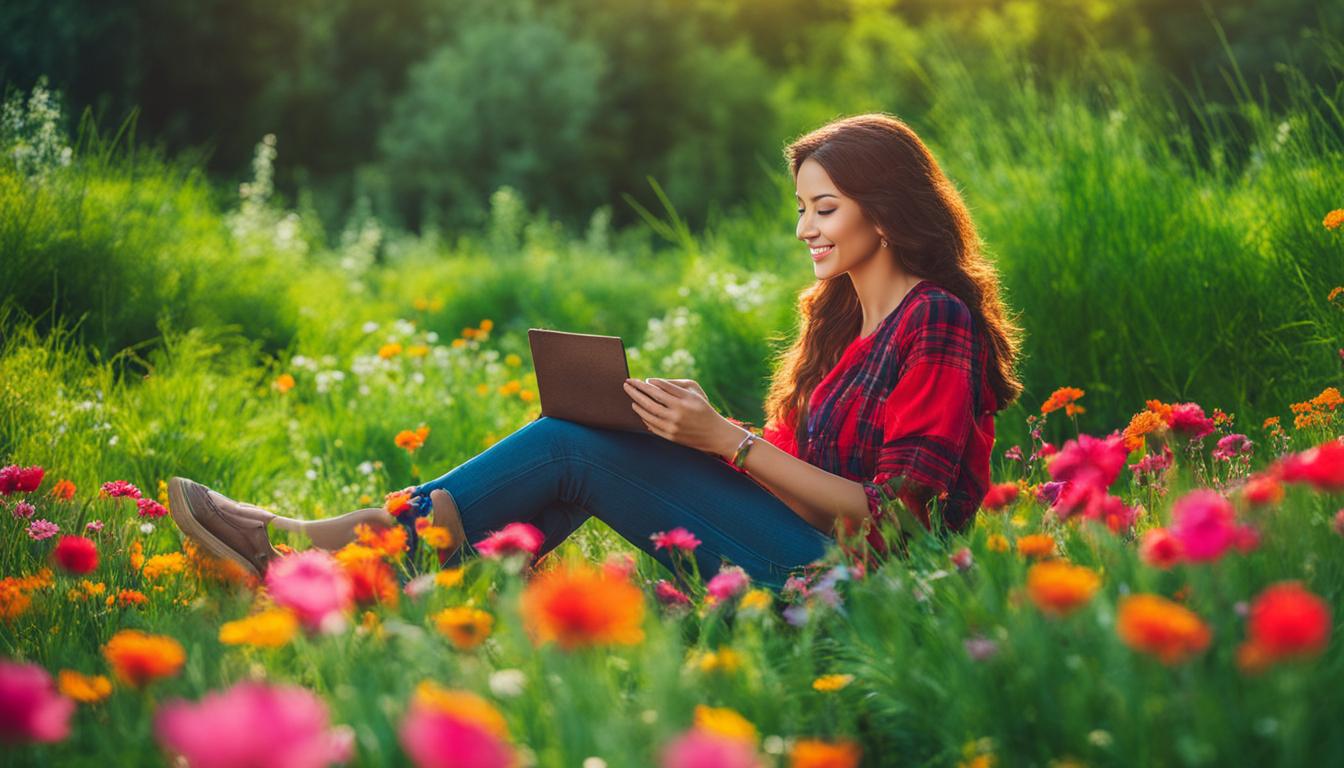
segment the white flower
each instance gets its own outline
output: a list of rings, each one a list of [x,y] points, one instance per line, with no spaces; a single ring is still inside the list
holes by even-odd
[[[599,756],[591,756],[586,758],[585,758],[582,764],[582,768],[607,768],[607,762]]]
[[[375,333],[379,328],[379,324],[375,321],[366,321],[362,327],[362,331],[366,334]]]
[[[113,434],[108,441],[108,446],[115,446],[119,441],[119,436]]]
[[[526,686],[526,676],[522,670],[509,668],[498,670],[491,674],[489,680],[489,687],[496,696],[503,698],[513,698],[522,694]]]
[[[373,474],[374,470],[373,462],[367,460],[357,465],[357,470],[362,474],[367,476]]]
[[[149,522],[143,522],[139,527],[140,532],[147,535],[153,533],[155,527],[153,523]]]
[[[440,337],[438,333],[434,331],[429,331],[426,335],[426,341],[431,344],[437,343]]]
[[[309,469],[305,471],[305,477],[309,480],[316,480],[318,476],[317,471],[313,469]]]

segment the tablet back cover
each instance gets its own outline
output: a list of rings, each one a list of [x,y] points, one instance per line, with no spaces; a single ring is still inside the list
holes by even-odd
[[[592,426],[639,432],[650,433],[643,421],[631,406],[632,402],[623,385],[629,373],[623,341],[618,337],[531,328],[528,333],[541,404],[541,415],[564,419]]]

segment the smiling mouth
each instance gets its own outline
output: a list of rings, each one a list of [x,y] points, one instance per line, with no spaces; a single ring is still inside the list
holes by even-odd
[[[835,246],[833,245],[822,247],[820,250],[816,249],[810,249],[811,257],[814,261],[818,261],[826,257],[834,250]]]

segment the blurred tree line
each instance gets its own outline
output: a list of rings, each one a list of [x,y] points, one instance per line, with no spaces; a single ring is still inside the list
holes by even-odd
[[[357,206],[405,228],[468,227],[484,222],[493,190],[509,184],[533,207],[578,226],[605,204],[619,226],[637,215],[623,195],[654,209],[660,206],[647,178],[653,176],[683,216],[696,225],[716,210],[760,195],[763,166],[778,168],[787,138],[839,114],[877,108],[912,117],[933,103],[920,57],[936,37],[969,51],[1006,45],[1027,53],[1043,81],[1068,76],[1084,46],[1146,62],[1156,81],[1171,78],[1207,99],[1226,95],[1229,57],[1208,15],[1216,16],[1241,72],[1253,87],[1281,61],[1291,61],[1310,76],[1326,71],[1313,46],[1303,44],[1313,29],[1344,26],[1344,5],[1306,0],[616,0],[123,0],[8,0],[0,6],[0,77],[8,87],[28,88],[43,74],[62,91],[71,115],[88,106],[104,127],[137,110],[136,137],[160,143],[171,152],[203,148],[215,178],[235,182],[246,177],[253,146],[267,132],[279,136],[279,189],[303,196],[332,229]]]

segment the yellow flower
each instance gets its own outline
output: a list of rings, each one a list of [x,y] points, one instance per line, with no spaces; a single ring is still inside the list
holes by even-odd
[[[432,709],[479,726],[488,732],[503,740],[508,738],[508,724],[500,713],[489,701],[470,691],[449,689],[442,687],[431,681],[425,680],[418,685],[414,694],[414,703]]]
[[[993,754],[981,754],[964,761],[959,762],[958,768],[992,768],[995,764],[995,758]]]
[[[428,355],[430,350],[429,346],[422,344],[416,344],[406,348],[405,352],[408,357],[422,357]]]
[[[383,345],[378,351],[378,355],[384,359],[389,359],[402,353],[403,348],[401,344],[396,342]]]
[[[451,641],[460,650],[471,650],[477,647],[490,635],[494,621],[493,616],[485,611],[465,606],[445,608],[432,617],[439,632]]]
[[[141,570],[147,580],[155,580],[161,576],[180,574],[185,570],[186,562],[185,556],[179,552],[161,554],[152,556],[145,561]]]
[[[507,366],[514,367],[521,365],[522,360],[520,356],[514,353],[510,353],[505,356],[504,361]]]
[[[282,373],[272,383],[272,388],[283,394],[288,392],[295,386],[296,382],[293,376],[288,373]]]
[[[993,534],[988,537],[986,545],[990,551],[999,552],[1007,552],[1010,547],[1008,539],[1000,534]]]
[[[420,538],[429,546],[438,549],[445,549],[453,546],[452,536],[448,529],[443,527],[430,525],[419,532]]]
[[[1335,209],[1326,214],[1323,220],[1324,227],[1328,230],[1335,230],[1344,224],[1344,209]]]
[[[456,338],[452,340],[451,345],[454,348],[462,348],[466,347],[467,343],[466,338]]]
[[[759,612],[767,610],[773,605],[773,597],[769,591],[761,588],[756,588],[749,591],[743,596],[739,602],[738,607],[739,612],[750,612],[754,611]]]
[[[435,576],[435,584],[444,588],[451,588],[462,583],[463,579],[463,568],[458,567],[456,568],[447,568],[439,571]]]
[[[822,692],[833,692],[841,690],[850,684],[854,680],[853,675],[847,674],[831,674],[819,677],[813,681],[812,685],[813,689]]]
[[[250,645],[256,647],[274,648],[283,646],[292,640],[298,629],[298,621],[294,614],[286,608],[273,608],[239,620],[227,622],[220,627],[219,642],[230,645]]]
[[[487,395],[490,391],[490,385],[483,383],[477,385],[476,390],[479,396],[483,396]]]
[[[129,554],[129,563],[133,569],[139,571],[145,563],[145,558],[143,552],[143,546],[139,540],[136,540],[131,543]]]
[[[711,707],[704,705],[696,705],[694,712],[694,727],[725,737],[755,743],[758,737],[757,729],[752,723],[735,710],[725,707]]]
[[[79,702],[89,704],[96,703],[108,697],[111,692],[111,682],[106,676],[100,675],[86,676],[77,671],[69,669],[64,669],[59,672],[58,679],[58,689],[62,695]]]
[[[716,651],[701,651],[693,653],[689,660],[690,664],[704,673],[720,672],[727,674],[734,672],[741,667],[741,655],[729,647],[722,646]]]

